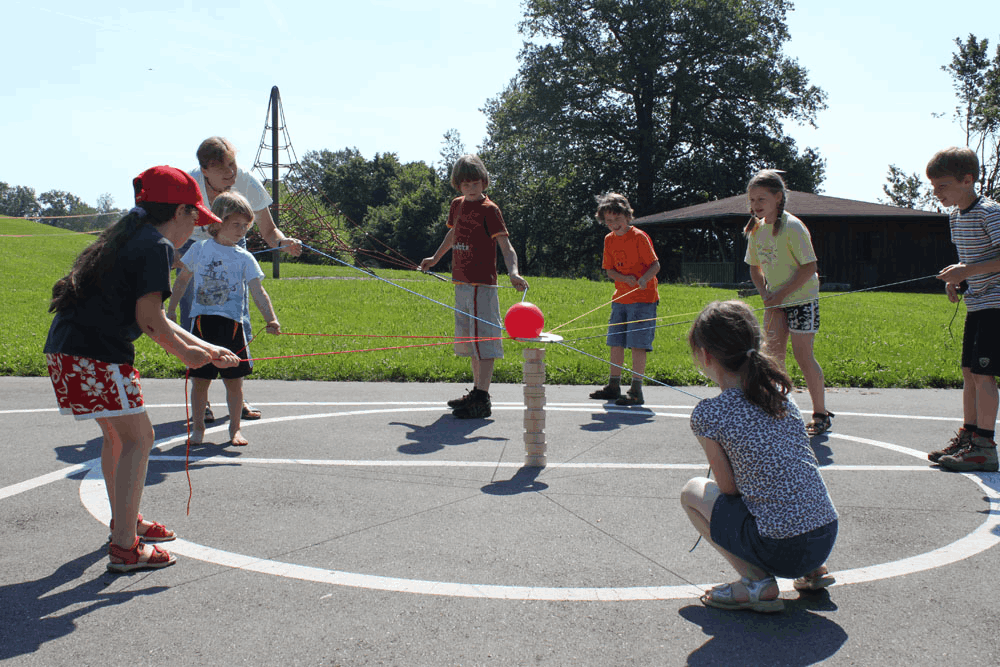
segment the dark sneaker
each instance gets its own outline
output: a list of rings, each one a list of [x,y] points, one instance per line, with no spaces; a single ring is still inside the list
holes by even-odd
[[[470,391],[469,393],[465,394],[462,398],[449,400],[447,404],[449,408],[453,409],[465,406],[470,400],[470,396],[472,392]]]
[[[950,456],[957,453],[971,443],[973,432],[961,427],[958,432],[943,449],[930,452],[927,457],[929,461],[937,463],[942,456]]]
[[[942,456],[937,463],[941,466],[950,470],[966,472],[973,471],[998,472],[998,461],[996,443],[992,440],[983,437],[978,434],[972,434],[971,443],[953,455]]]
[[[597,399],[609,401],[615,400],[621,397],[621,391],[619,386],[606,385],[606,386],[599,390],[590,393],[589,397],[592,399]]]
[[[620,397],[615,401],[616,405],[624,406],[641,405],[645,402],[641,392],[636,392],[630,389],[624,397]]]
[[[481,419],[491,416],[491,402],[489,394],[481,390],[475,389],[469,393],[466,404],[454,409],[453,416],[459,419]]]

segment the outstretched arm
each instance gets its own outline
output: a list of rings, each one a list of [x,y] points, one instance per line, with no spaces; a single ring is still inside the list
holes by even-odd
[[[167,318],[162,306],[162,296],[160,292],[151,292],[139,298],[136,303],[136,319],[142,331],[151,338],[167,352],[177,357],[188,367],[195,368],[211,363],[221,368],[237,366],[240,362],[239,358],[228,349],[210,344],[188,332]]]
[[[261,279],[257,278],[249,282],[249,288],[255,304],[266,321],[266,331],[272,334],[276,334],[280,333],[280,324],[277,319],[269,295],[263,287]]]
[[[452,248],[454,241],[454,228],[448,230],[448,231],[439,247],[435,252],[433,256],[425,258],[420,262],[419,271],[427,271],[438,263],[448,251]]]
[[[501,251],[508,273],[509,278],[513,286],[520,291],[524,291],[528,289],[528,283],[520,275],[518,271],[518,262],[516,252],[511,244],[508,235],[502,235],[497,237],[497,241]]]
[[[297,239],[286,237],[277,227],[275,223],[268,207],[266,207],[255,212],[254,221],[261,235],[270,248],[277,248],[289,253],[296,257],[301,256],[302,248],[301,242]]]

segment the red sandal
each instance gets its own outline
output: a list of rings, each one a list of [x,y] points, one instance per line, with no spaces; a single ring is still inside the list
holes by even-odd
[[[176,533],[168,529],[162,524],[155,522],[151,522],[152,524],[147,530],[145,534],[139,533],[143,519],[141,513],[138,513],[137,522],[137,536],[147,543],[156,543],[170,541],[176,539]],[[109,528],[113,531],[114,527],[114,521],[112,518]],[[109,534],[109,542],[112,536]]]
[[[141,540],[137,537],[131,549],[126,549],[118,546],[113,543],[109,544],[109,559],[117,559],[122,562],[110,560],[107,566],[108,571],[122,573],[145,569],[160,569],[174,564],[177,558],[159,546],[148,545],[152,551],[146,560],[141,560]]]

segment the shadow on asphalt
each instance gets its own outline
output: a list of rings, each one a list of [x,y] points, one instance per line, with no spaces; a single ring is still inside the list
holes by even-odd
[[[0,661],[37,651],[43,644],[71,634],[76,630],[78,618],[104,607],[125,603],[138,596],[149,595],[168,590],[166,586],[142,587],[142,576],[149,573],[140,572],[130,575],[103,574],[93,579],[81,579],[91,567],[107,558],[107,547],[102,547],[62,565],[53,572],[41,578],[0,587],[0,608],[3,614],[3,622],[0,626]],[[107,592],[106,588],[122,576],[128,576],[129,590]]]
[[[700,626],[709,639],[688,657],[687,666],[740,665],[744,667],[770,666],[778,663],[793,667],[811,665],[822,662],[837,653],[846,643],[848,636],[841,626],[814,611],[835,611],[837,608],[826,591],[801,595],[798,599],[785,599],[785,610],[777,614],[758,614],[753,612],[719,610],[697,605],[686,606],[677,612],[686,620]]]
[[[537,481],[538,477],[544,469],[540,467],[521,467],[511,479],[496,481],[481,488],[483,492],[491,495],[506,496],[532,492],[539,492],[548,488],[547,484]]]
[[[646,408],[636,408],[632,408],[592,413],[590,422],[581,425],[580,430],[593,432],[610,431],[630,426],[651,423],[655,415],[653,411]]]
[[[440,450],[448,446],[464,445],[482,441],[506,442],[508,438],[498,437],[476,437],[472,435],[475,431],[493,422],[492,420],[472,419],[458,419],[449,414],[439,416],[433,423],[426,425],[413,424],[402,422],[389,422],[388,426],[402,426],[411,430],[404,435],[409,442],[396,448],[400,453],[410,455],[426,455]]]

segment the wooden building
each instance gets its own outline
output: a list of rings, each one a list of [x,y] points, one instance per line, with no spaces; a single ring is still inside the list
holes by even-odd
[[[862,289],[928,277],[922,281],[905,283],[900,289],[940,289],[940,284],[932,277],[944,267],[957,261],[957,254],[951,241],[947,214],[909,209],[795,191],[790,191],[786,209],[802,220],[810,232],[817,257],[821,281],[829,287],[835,285],[843,289]],[[747,243],[741,232],[749,218],[747,196],[737,196],[634,219],[634,224],[651,235],[664,268],[660,275],[667,280],[720,284],[737,284],[749,281],[749,270],[744,261]]]

